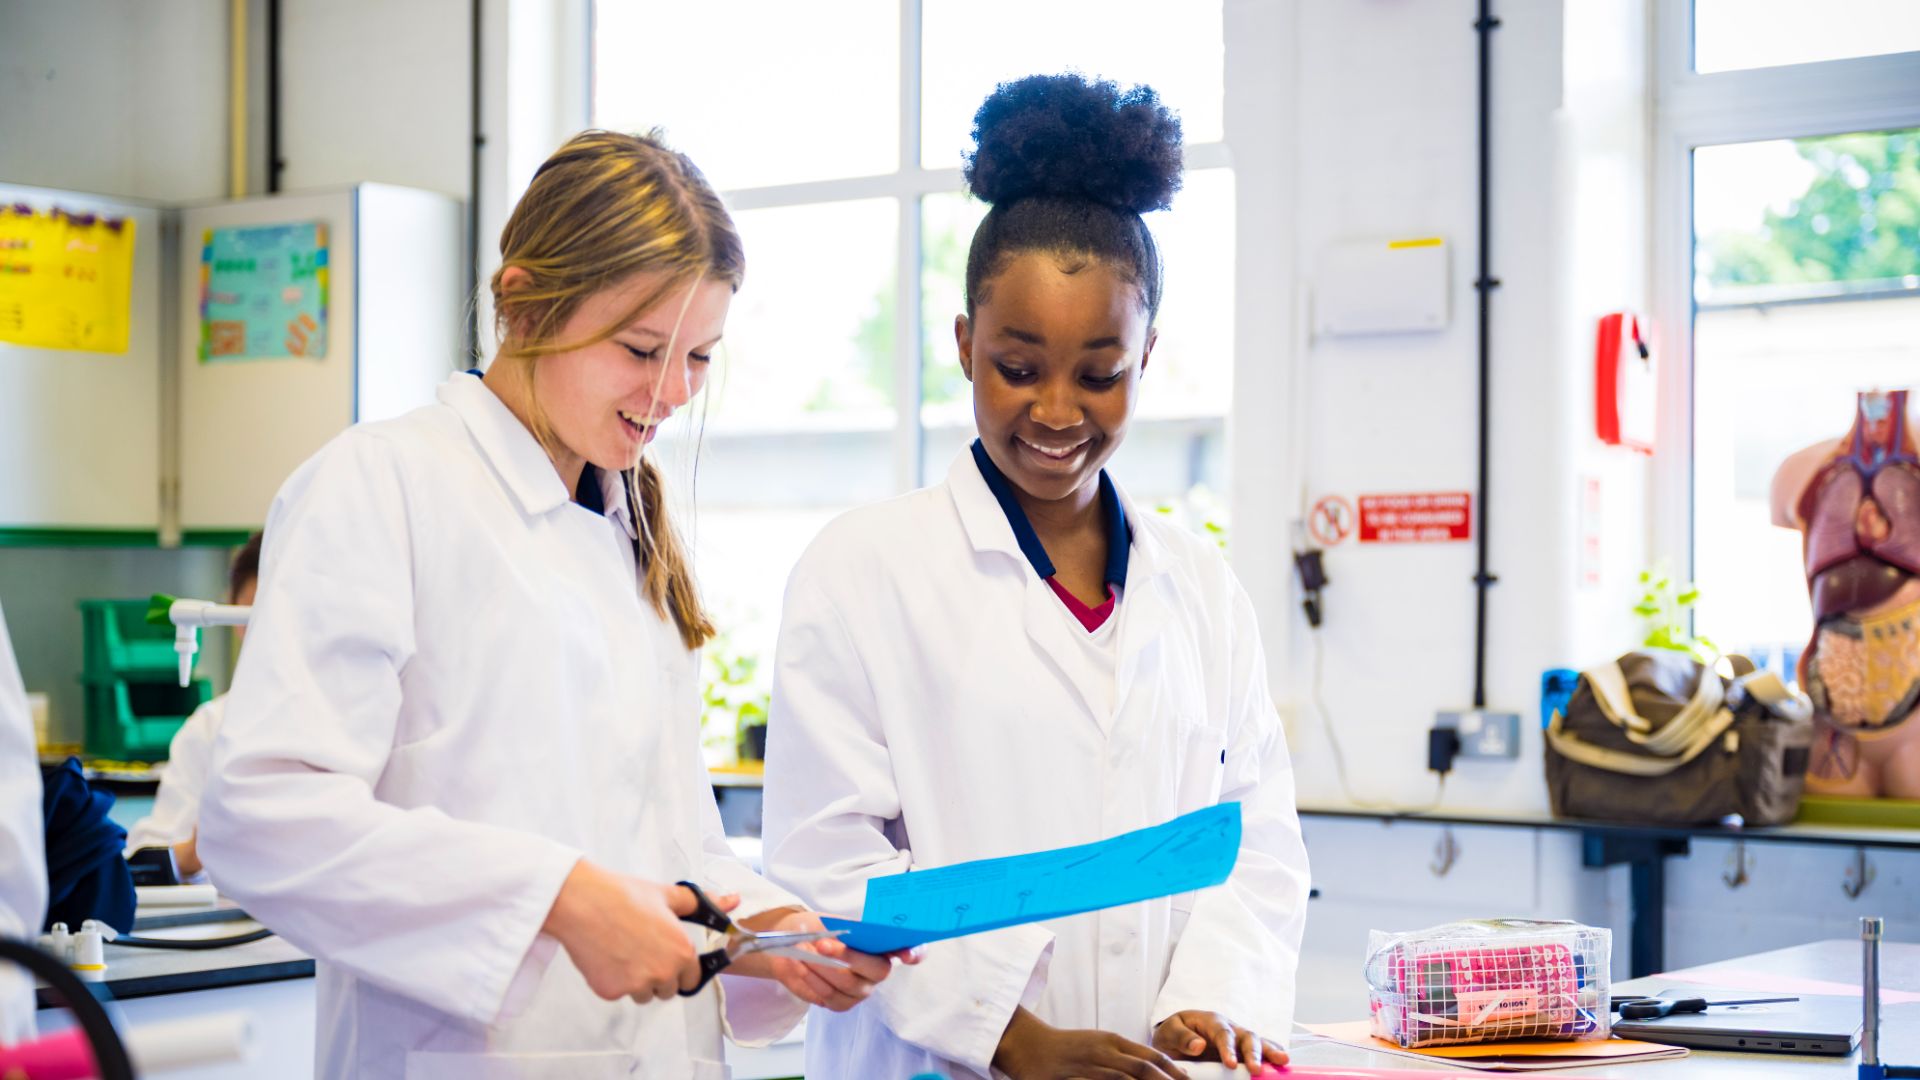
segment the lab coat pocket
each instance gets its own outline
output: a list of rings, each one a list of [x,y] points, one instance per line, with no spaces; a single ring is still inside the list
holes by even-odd
[[[1189,812],[1217,803],[1222,788],[1226,762],[1227,734],[1225,729],[1202,720],[1182,717],[1175,720],[1173,745],[1167,759],[1176,814]]]
[[[487,1053],[457,1053],[414,1051],[407,1054],[405,1080],[621,1080],[641,1074],[639,1059],[623,1052]],[[688,1075],[698,1080],[725,1080],[725,1067],[718,1073],[703,1072],[697,1067]]]

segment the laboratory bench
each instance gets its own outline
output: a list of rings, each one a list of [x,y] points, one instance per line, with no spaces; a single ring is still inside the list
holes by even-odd
[[[252,1025],[251,1053],[247,1061],[192,1070],[192,1080],[245,1080],[269,1075],[277,1080],[296,1080],[313,1075],[316,1019],[315,960],[278,936],[240,945],[208,950],[165,950],[106,944],[106,977],[93,985],[114,1002],[119,1024],[130,1026],[234,1012],[247,1013]],[[160,907],[142,910],[136,917],[134,932],[144,937],[214,938],[244,935],[261,927],[230,901],[207,907]],[[772,1080],[800,1076],[803,1065],[802,1028],[771,1046],[749,1050],[727,1044],[727,1056],[734,1080]],[[47,987],[37,989],[38,1024],[44,1034],[70,1026],[71,1016]],[[734,839],[737,852],[757,863],[758,840]]]
[[[1862,946],[1857,938],[1816,942],[1614,984],[1613,993],[1648,994],[1678,986],[1715,986],[1760,992],[1799,993],[1842,993],[1847,986],[1858,996],[1862,966]],[[1851,1080],[1857,1075],[1858,1054],[1825,1056],[1695,1050],[1685,1057],[1626,1063],[1600,1063],[1539,1074],[1572,1080],[1648,1078],[1652,1080],[1690,1080],[1694,1078],[1753,1078],[1759,1080]],[[1302,1065],[1396,1068],[1462,1072],[1456,1065],[1415,1061],[1400,1056],[1366,1050],[1303,1033],[1294,1039],[1292,1059]],[[1901,1065],[1920,1064],[1920,1000],[1883,1006],[1880,1033],[1881,1062]],[[1906,999],[1920,994],[1920,944],[1885,942],[1882,947],[1880,980],[1883,993],[1891,991]]]
[[[311,1076],[314,1033],[313,961],[283,940],[271,938],[245,945],[201,952],[166,952],[109,945],[106,989],[119,1000],[123,1023],[135,1024],[231,1011],[248,1012],[254,1023],[253,1055],[247,1062],[195,1072],[198,1080],[219,1080],[267,1075],[289,1078]],[[1614,993],[1649,993],[1682,985],[1716,986],[1761,992],[1858,993],[1862,948],[1857,940],[1828,940],[1615,984]],[[1737,1077],[1777,1080],[1854,1077],[1857,1055],[1825,1057],[1697,1051],[1683,1058],[1631,1063],[1600,1063],[1554,1073],[1568,1078]],[[1900,1064],[1920,1063],[1920,944],[1889,942],[1883,945],[1881,984],[1904,1000],[1882,1007],[1882,1060]],[[1292,1040],[1293,1060],[1302,1065],[1355,1066],[1447,1070],[1447,1064],[1414,1061],[1300,1033]],[[803,1030],[777,1044],[752,1051],[728,1045],[734,1080],[762,1080],[799,1076],[803,1065]],[[147,923],[138,928],[177,935],[222,936],[246,932],[258,925],[235,913],[217,921],[162,929]],[[57,1010],[41,1014],[43,1031],[66,1026]]]
[[[1668,858],[1688,856],[1694,839],[1763,844],[1792,844],[1848,847],[1858,849],[1920,850],[1920,829],[1869,825],[1795,824],[1767,827],[1683,826],[1646,825],[1555,817],[1543,814],[1483,813],[1464,811],[1405,813],[1334,807],[1300,807],[1301,818],[1368,820],[1385,823],[1530,829],[1576,833],[1581,841],[1582,864],[1591,869],[1628,865],[1630,877],[1628,971],[1636,978],[1665,969],[1666,866]]]

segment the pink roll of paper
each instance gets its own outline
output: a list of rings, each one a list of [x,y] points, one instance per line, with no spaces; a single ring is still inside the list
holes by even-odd
[[[99,1075],[93,1053],[83,1030],[76,1027],[55,1034],[9,1046],[0,1046],[0,1076],[19,1077],[23,1080],[91,1080]]]

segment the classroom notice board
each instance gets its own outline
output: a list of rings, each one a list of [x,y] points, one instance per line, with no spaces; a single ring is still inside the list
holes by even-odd
[[[54,203],[41,208],[28,201],[0,202],[0,341],[37,348],[114,353],[125,352],[128,342],[132,269],[139,222],[128,215],[77,210]]]
[[[292,223],[221,227],[203,229],[201,243],[198,359],[202,362],[262,360],[325,356],[329,293],[329,229],[325,220]]]
[[[15,306],[10,333],[0,329],[0,540],[29,536],[71,539],[98,536],[153,536],[160,522],[161,368],[163,360],[162,295],[163,210],[159,206],[110,197],[0,184],[0,198],[15,226],[0,233],[16,240],[58,236],[59,252],[10,250],[9,266],[33,266],[29,275],[51,269],[61,274],[59,287],[5,290]],[[38,298],[46,305],[28,314],[16,305]]]
[[[358,184],[349,188],[254,198],[183,208],[179,217],[184,242],[177,256],[180,281],[206,286],[184,288],[178,300],[179,451],[178,518],[187,534],[223,534],[257,528],[289,475],[354,422],[388,418],[434,402],[436,386],[461,363],[464,293],[460,285],[463,219],[458,202],[434,193],[379,184]],[[246,327],[217,328],[236,309],[247,314]]]

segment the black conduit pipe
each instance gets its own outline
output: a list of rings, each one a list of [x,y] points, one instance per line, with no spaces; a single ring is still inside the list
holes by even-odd
[[[472,0],[470,15],[470,131],[471,137],[467,210],[465,279],[467,283],[465,305],[470,312],[466,327],[468,363],[478,365],[480,357],[480,316],[477,302],[481,172],[481,152],[486,140],[482,131],[481,33],[482,0]]]
[[[1491,12],[1491,0],[1479,0],[1479,16],[1474,25],[1478,38],[1478,267],[1475,286],[1478,296],[1478,487],[1475,500],[1477,561],[1474,579],[1476,592],[1475,659],[1473,705],[1477,710],[1486,707],[1485,675],[1487,655],[1488,591],[1499,579],[1489,571],[1488,540],[1490,440],[1490,310],[1492,290],[1501,284],[1491,271],[1490,210],[1491,167],[1490,156],[1491,101],[1490,82],[1492,32],[1502,24]]]
[[[281,174],[285,165],[281,155],[281,133],[280,52],[281,46],[280,17],[281,9],[280,0],[266,0],[265,68],[267,117],[266,122],[267,151],[266,188],[270,194],[281,191]]]

